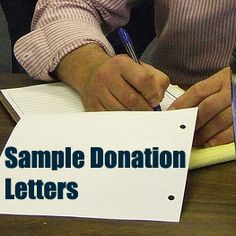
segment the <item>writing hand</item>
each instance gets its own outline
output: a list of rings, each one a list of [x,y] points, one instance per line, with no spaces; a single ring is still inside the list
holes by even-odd
[[[77,90],[80,94],[85,107],[88,111],[121,110],[150,110],[150,111],[160,103],[169,84],[169,79],[165,74],[149,65],[142,63],[142,65],[135,63],[132,59],[125,55],[118,55],[110,58],[102,49],[95,45],[87,45],[80,48],[78,54],[74,52],[70,55],[59,65],[58,72],[59,77]]]

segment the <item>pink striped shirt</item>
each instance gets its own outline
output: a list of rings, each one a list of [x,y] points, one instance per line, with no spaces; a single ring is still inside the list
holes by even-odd
[[[155,16],[156,32],[157,36],[150,52],[150,61],[154,66],[163,71],[171,78],[172,83],[193,83],[206,78],[221,69],[228,65],[231,53],[236,44],[236,0],[155,0]],[[90,43],[96,43],[102,47],[109,55],[114,55],[113,48],[107,40],[104,34],[121,26],[128,22],[130,13],[129,8],[131,1],[123,0],[39,0],[36,7],[32,23],[32,32],[20,39],[15,46],[15,55],[21,64],[31,76],[37,79],[48,80],[53,80],[48,73],[54,71],[61,59],[67,54],[73,50],[83,45]]]

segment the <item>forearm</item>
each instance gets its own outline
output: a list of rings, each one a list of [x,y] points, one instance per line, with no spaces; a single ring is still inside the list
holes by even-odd
[[[15,53],[16,57],[22,66],[24,67],[31,77],[48,81],[52,79],[49,72],[53,72],[55,70],[61,59],[74,50],[84,45],[93,43],[98,45],[110,55],[114,55],[113,49],[104,34],[104,28],[108,29],[115,28],[126,23],[129,18],[129,8],[127,4],[128,1],[116,1],[115,4],[108,0],[106,1],[89,1],[84,0],[70,1],[66,0],[58,1],[54,0],[50,1],[44,0],[39,0],[37,5],[32,23],[32,32],[19,40],[18,41],[15,46]],[[103,31],[101,28],[101,23],[103,26]]]

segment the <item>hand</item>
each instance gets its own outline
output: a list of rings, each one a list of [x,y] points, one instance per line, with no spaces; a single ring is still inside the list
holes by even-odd
[[[196,84],[191,87],[168,108],[170,110],[174,109],[187,108],[198,106],[198,115],[195,133],[194,141],[193,145],[196,146],[212,146],[229,143],[233,141],[233,131],[232,118],[231,97],[230,74],[230,68],[225,68],[220,71],[209,78]]]
[[[121,55],[110,57],[101,49],[94,45],[87,45],[79,49],[79,53],[73,52],[71,56],[69,54],[60,64],[57,70],[59,77],[77,90],[80,94],[85,108],[89,111],[120,110],[151,110],[158,105],[163,98],[166,90],[169,84],[169,79],[165,74],[149,65],[142,63],[142,65],[135,63],[132,59],[125,55]]]

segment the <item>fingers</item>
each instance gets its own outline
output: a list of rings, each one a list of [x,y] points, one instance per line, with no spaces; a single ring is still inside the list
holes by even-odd
[[[123,111],[128,110],[127,108],[123,106],[115,96],[107,89],[100,95],[99,100],[100,102],[107,111]]]
[[[109,59],[94,69],[89,80],[88,78],[84,84],[83,88],[80,92],[84,103],[88,110],[97,110],[102,107],[106,110],[146,110],[150,111],[159,104],[163,97],[165,91],[169,84],[169,79],[165,74],[146,64],[141,65],[133,61],[133,60],[126,56],[119,55]]]
[[[209,78],[194,85],[189,89],[170,106],[168,110],[193,107],[198,106],[198,115],[195,133],[194,142],[194,146],[201,146],[207,143],[209,145],[214,145],[221,144],[229,142],[233,140],[232,129],[232,116],[231,101],[230,78],[230,72],[229,68],[225,68],[215,74]]]
[[[124,78],[118,77],[112,81],[112,83],[107,84],[107,87],[100,86],[97,86],[96,93],[94,93],[87,97],[88,98],[85,102],[85,104],[89,111],[92,110],[96,111],[102,108],[102,110],[114,111],[137,110],[143,110],[152,111],[153,109],[146,101],[141,94],[140,94],[123,79]]]
[[[100,89],[99,94],[99,98],[96,93],[88,97],[83,98],[83,96],[82,95],[82,100],[84,105],[86,109],[86,111],[111,111],[109,110],[118,111],[124,111],[128,109],[122,105],[113,95],[107,88],[103,89]]]
[[[83,99],[83,98],[82,96],[82,101],[83,103],[86,111],[90,112],[95,111],[106,111],[105,107],[104,107],[98,99],[89,99],[87,100]]]
[[[180,97],[174,101],[168,109],[169,110],[182,108],[186,108],[198,106],[202,101],[213,94],[220,92],[223,87],[226,90],[230,91],[230,72],[229,68],[225,68],[220,71],[209,78],[196,84],[191,87]]]
[[[223,111],[219,113],[215,116],[207,123],[205,125],[195,132],[194,142],[194,146],[201,146],[206,143],[216,135],[228,129],[232,124],[232,111],[231,106],[229,106]]]
[[[214,136],[207,142],[207,146],[214,146],[218,145],[225,144],[232,142],[233,142],[234,139],[233,126],[232,124],[231,126],[219,133]]]
[[[143,65],[145,69],[146,68],[149,75],[153,81],[153,86],[158,90],[159,100],[158,102],[162,101],[164,97],[164,95],[170,83],[170,80],[167,75],[162,72],[159,70],[158,70],[152,66],[148,65],[149,64],[142,63],[142,67]],[[160,104],[155,104],[155,105],[151,107],[155,107]]]
[[[112,81],[114,82],[110,84],[109,85],[109,89],[110,91],[117,100],[122,104],[125,109],[132,110],[137,110],[142,111],[146,110],[148,111],[152,111],[153,109],[147,102],[141,94],[139,93],[132,87],[122,78]]]
[[[198,117],[196,126],[196,130],[198,130],[200,128],[210,120],[217,114],[221,114],[222,115],[226,112],[221,113],[226,107],[230,106],[231,102],[231,97],[228,90],[226,89],[222,89],[221,91],[214,94],[208,97],[201,102],[198,107]]]
[[[151,66],[144,64],[140,65],[136,63],[131,59],[126,57],[121,56],[117,56],[115,60],[115,61],[121,65],[121,73],[122,78],[126,81],[140,93],[151,107],[156,107],[160,102],[163,99],[164,93],[167,88],[169,84],[169,80],[167,76],[165,74]]]

